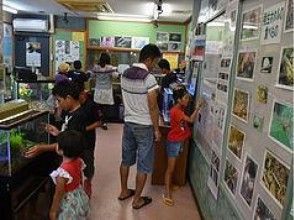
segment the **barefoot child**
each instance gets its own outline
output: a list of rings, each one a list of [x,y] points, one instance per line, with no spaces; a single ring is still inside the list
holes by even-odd
[[[86,219],[89,213],[89,199],[84,190],[82,186],[83,180],[83,169],[85,165],[80,157],[83,152],[83,138],[81,133],[76,131],[64,131],[58,135],[57,140],[58,145],[57,149],[57,153],[63,157],[63,160],[59,168],[51,173],[51,177],[56,185],[55,192],[49,215],[51,220],[73,219],[77,219],[81,220]]]
[[[174,205],[174,201],[172,197],[172,193],[171,186],[172,186],[171,179],[172,179],[176,161],[176,159],[179,155],[182,143],[191,136],[191,132],[188,126],[188,123],[193,123],[195,120],[198,112],[201,106],[200,102],[198,103],[196,108],[191,116],[187,116],[184,111],[188,104],[190,96],[187,91],[184,87],[176,87],[173,92],[173,96],[175,104],[170,111],[170,121],[171,127],[169,132],[167,138],[166,150],[168,158],[168,164],[167,169],[165,173],[165,192],[163,195],[163,200],[164,204],[170,206]]]

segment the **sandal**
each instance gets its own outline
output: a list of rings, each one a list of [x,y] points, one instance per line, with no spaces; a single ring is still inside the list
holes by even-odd
[[[123,197],[118,197],[118,200],[122,201],[127,199],[135,195],[135,190],[131,189],[128,189],[129,193],[127,196]]]
[[[173,206],[174,204],[174,200],[169,198],[165,197],[164,193],[162,196],[163,200],[163,203],[168,206]]]
[[[133,206],[133,209],[137,209],[136,210],[141,208],[151,203],[152,202],[152,198],[145,196],[144,196],[140,198],[144,201],[143,202],[141,205],[137,206]]]

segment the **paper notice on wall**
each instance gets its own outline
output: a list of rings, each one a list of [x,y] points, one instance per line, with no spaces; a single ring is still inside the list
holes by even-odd
[[[275,5],[269,8],[264,10],[263,14],[263,18],[261,28],[262,28],[261,33],[261,43],[262,45],[276,43],[280,43],[282,31],[282,25],[285,12],[285,2],[281,2],[281,3]]]
[[[80,59],[80,45],[78,41],[69,41],[57,40],[55,46],[55,62],[56,60],[55,67],[56,65],[55,69],[58,70],[58,67],[61,63],[68,62],[72,63],[73,62]]]
[[[73,32],[72,35],[72,40],[74,41],[78,41],[76,42],[82,41],[83,42],[85,37],[84,36],[84,32]]]
[[[41,67],[41,43],[37,42],[27,42],[26,45],[26,66],[33,67]]]

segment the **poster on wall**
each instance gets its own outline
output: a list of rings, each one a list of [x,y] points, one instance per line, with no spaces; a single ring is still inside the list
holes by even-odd
[[[168,47],[168,51],[171,52],[180,52],[181,50],[181,43],[171,42],[169,42]]]
[[[287,0],[286,8],[285,27],[285,32],[293,31],[293,21],[294,19],[293,15],[294,11],[294,7],[293,3],[294,4],[293,0]]]
[[[266,152],[265,155],[264,165],[263,169],[262,178],[262,184],[274,199],[276,201],[282,206],[284,205],[286,197],[287,188],[289,177],[290,171],[289,167],[285,166],[284,163],[272,154],[270,152]]]
[[[116,36],[115,39],[115,43],[114,47],[125,48],[131,48],[132,44],[132,37],[126,37]]]
[[[250,9],[250,10],[243,13],[242,20],[242,30],[241,39],[244,40],[249,40],[258,39],[259,35],[261,20],[261,7],[257,7],[257,8]]]
[[[56,70],[58,70],[58,66],[62,63],[67,62],[73,62],[76,60],[80,60],[80,46],[79,42],[72,41],[68,41],[58,40],[55,43],[55,62],[56,60],[55,66]]]
[[[202,61],[204,60],[205,52],[205,45],[206,39],[205,35],[197,35],[199,36],[195,36],[192,40],[192,47],[190,53],[191,51],[191,57],[193,60]]]
[[[228,148],[233,154],[234,155],[241,160],[242,158],[243,149],[244,147],[245,133],[240,130],[236,127],[232,125],[230,126],[229,137],[228,144]]]
[[[89,41],[89,45],[92,46],[96,47],[100,47],[100,38],[90,38]]]
[[[156,35],[156,41],[159,42],[168,42],[169,40],[169,33],[165,32],[157,32]]]
[[[262,220],[260,219],[269,220],[276,220],[276,219],[269,208],[266,205],[260,197],[259,195],[258,198],[256,202],[254,214],[254,220]]]
[[[214,150],[211,151],[210,169],[210,174],[208,179],[207,184],[214,198],[217,199],[218,192],[219,178],[220,161],[220,157],[216,154]]]
[[[179,58],[179,54],[177,53],[171,53],[165,52],[167,53],[163,53],[162,56],[163,58],[168,60],[169,61],[171,70],[178,68]]]
[[[288,104],[284,104],[274,101],[273,109],[272,113],[271,118],[269,133],[270,138],[284,148],[289,151],[293,151],[293,105]]]
[[[234,196],[235,196],[237,187],[238,179],[238,175],[239,175],[237,170],[227,159],[226,162],[225,172],[224,176],[224,180],[226,184],[226,185],[230,191],[233,195]]]
[[[280,65],[278,77],[278,86],[283,87],[281,88],[289,89],[293,90],[294,89],[293,85],[294,81],[294,52],[293,47],[284,47],[281,52]]]
[[[237,78],[240,79],[244,80],[253,81],[254,70],[255,62],[256,52],[240,52],[238,58],[237,74]]]
[[[284,17],[285,9],[285,4],[286,3],[282,2],[280,3],[275,5],[269,8],[264,10],[261,28],[261,36],[260,40],[262,45],[270,44],[275,43],[280,43],[282,31],[282,26]]]
[[[41,67],[41,43],[37,42],[27,42],[26,45],[26,66],[33,67]]]
[[[132,43],[131,48],[136,49],[142,49],[145,45],[149,44],[149,37],[132,37]]]
[[[255,182],[257,174],[258,168],[258,164],[248,155],[247,155],[244,167],[243,173],[242,184],[240,190],[241,197],[245,200],[246,204],[250,207],[252,203],[253,194],[255,186]]]
[[[234,94],[233,103],[232,114],[238,118],[239,119],[245,122],[248,122],[249,108],[249,93],[241,90],[235,89]]]
[[[114,47],[115,43],[115,41],[114,37],[108,36],[103,36],[105,37],[101,37],[100,44],[101,47]]]
[[[181,43],[181,33],[169,33],[169,42],[176,42]]]

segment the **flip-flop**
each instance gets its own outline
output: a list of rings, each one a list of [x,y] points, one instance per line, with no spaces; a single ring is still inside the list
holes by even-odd
[[[122,201],[127,199],[135,195],[135,190],[132,189],[128,189],[129,193],[127,196],[120,198],[122,197],[118,197],[118,200]]]
[[[166,198],[164,194],[162,195],[163,201],[163,203],[168,206],[173,206],[174,204],[174,200],[169,198]]]
[[[139,206],[133,206],[133,209],[137,209],[136,210],[141,208],[151,203],[152,202],[152,198],[145,196],[141,197],[142,200],[143,198],[143,203]]]

